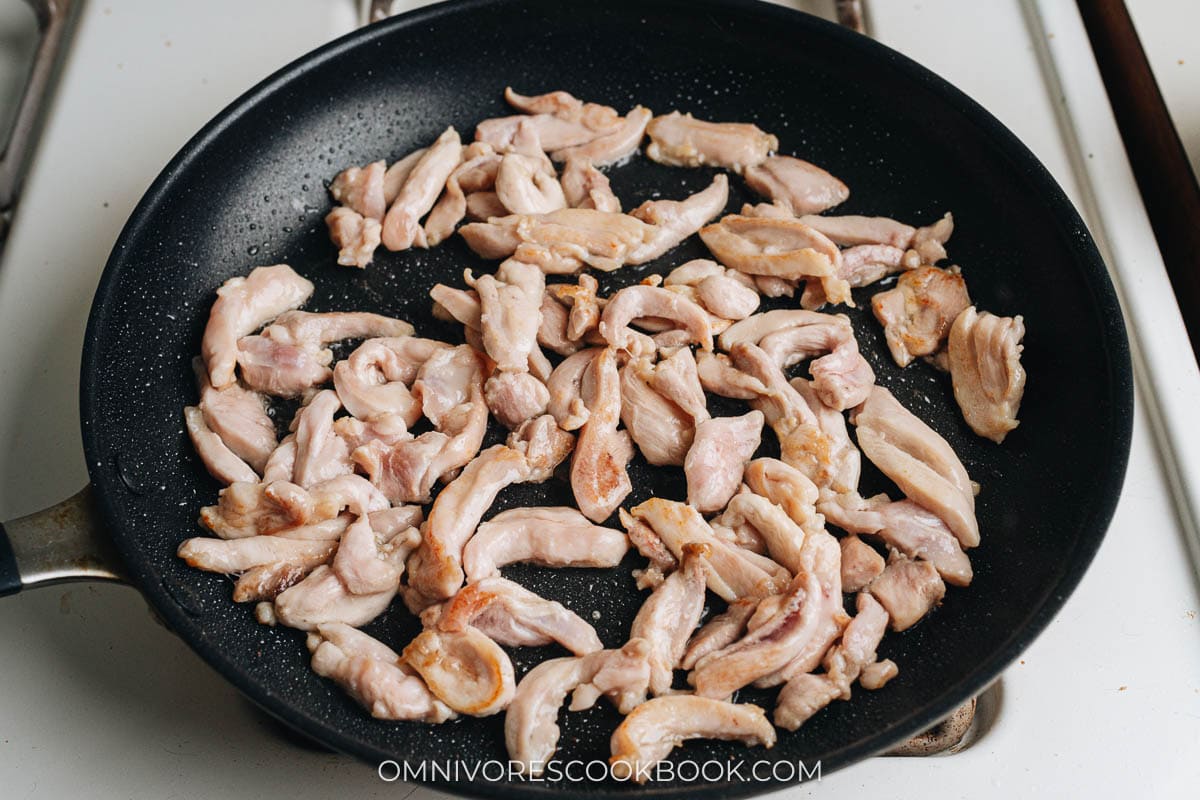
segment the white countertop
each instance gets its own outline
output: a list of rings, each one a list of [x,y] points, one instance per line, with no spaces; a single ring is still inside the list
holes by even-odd
[[[983,5],[950,0],[870,1],[875,36],[942,74],[998,115],[1037,153],[1081,207],[1111,258],[1151,370],[1141,381],[1128,481],[1107,540],[1089,572],[1058,618],[1003,679],[1003,711],[980,742],[956,755],[931,759],[875,758],[783,795],[847,797],[863,793],[894,798],[1126,796],[1192,797],[1200,780],[1200,595],[1147,411],[1162,407],[1178,435],[1200,440],[1200,427],[1179,411],[1200,404],[1200,378],[1180,345],[1178,315],[1163,296],[1162,270],[1106,106],[1096,102],[1094,66],[1082,45],[1073,0],[1000,0]],[[0,520],[61,500],[86,482],[77,421],[78,360],[88,308],[111,243],[146,186],[183,142],[220,108],[268,72],[354,25],[352,3],[323,0],[217,0],[187,5],[141,0],[95,0],[86,7],[54,110],[0,270]],[[0,784],[4,797],[278,797],[432,797],[435,793],[378,781],[372,769],[348,758],[303,748],[284,738],[175,637],[154,623],[136,591],[112,586],[79,585],[30,592],[0,601],[0,671],[7,679],[0,701]],[[1195,36],[1200,10],[1160,0],[1139,0],[1130,4],[1195,161],[1200,145],[1200,45]],[[1046,83],[1048,63],[1056,69],[1067,101]]]

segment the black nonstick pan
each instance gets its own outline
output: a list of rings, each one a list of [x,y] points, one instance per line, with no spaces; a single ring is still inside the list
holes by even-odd
[[[219,487],[203,470],[184,433],[180,408],[196,398],[190,365],[217,285],[258,265],[286,262],[317,284],[310,310],[367,309],[407,318],[423,334],[457,341],[462,333],[431,318],[428,288],[437,281],[460,284],[463,267],[488,269],[456,239],[436,249],[380,254],[367,271],[338,268],[321,219],[329,206],[325,185],[344,166],[403,156],[452,124],[468,136],[478,120],[506,113],[501,94],[507,84],[526,94],[559,89],[624,110],[639,102],[662,114],[677,108],[707,119],[750,121],[779,136],[782,150],[818,163],[843,179],[853,192],[839,213],[882,214],[923,225],[952,210],[957,224],[949,254],[962,267],[975,303],[995,313],[1025,315],[1028,382],[1019,428],[1000,447],[973,435],[959,416],[945,377],[923,364],[897,370],[869,313],[850,311],[862,347],[883,383],[948,439],[982,488],[977,501],[983,544],[971,553],[976,579],[968,589],[951,589],[941,607],[914,629],[885,637],[880,655],[897,661],[901,674],[886,687],[830,706],[767,752],[701,741],[675,753],[690,760],[751,758],[820,764],[823,774],[880,751],[937,721],[990,682],[1043,629],[1081,577],[1104,535],[1122,485],[1134,411],[1128,346],[1114,290],[1082,220],[1044,168],[1000,122],[946,82],[884,46],[821,20],[764,4],[726,0],[620,0],[589,4],[536,0],[476,0],[430,7],[358,31],[294,62],[236,101],[186,145],[141,201],[115,245],[94,301],[83,356],[81,414],[98,523],[118,548],[129,577],[173,630],[246,695],[287,724],[328,746],[372,762],[505,759],[501,718],[465,719],[436,727],[377,721],[308,667],[302,632],[257,625],[250,607],[232,604],[228,579],[190,569],[174,555],[179,541],[197,534],[197,508],[214,501]],[[606,646],[619,646],[642,599],[626,569],[553,571],[529,567],[510,576],[592,618]],[[608,782],[472,781],[463,776],[436,784],[451,791],[489,796],[582,795],[741,796],[779,788],[770,780],[636,785]],[[613,186],[628,208],[654,196],[681,197],[708,184],[711,171],[666,168],[640,158],[611,171]],[[605,759],[617,715],[602,703],[590,711],[562,715],[561,758]],[[602,287],[611,290],[705,253],[692,240],[655,263],[604,276]],[[630,504],[654,493],[679,496],[680,477],[637,461]],[[553,482],[505,491],[492,512],[518,504],[570,502],[568,486]],[[7,588],[16,589],[33,564],[29,522],[9,526],[20,563],[0,557]],[[399,648],[418,625],[399,602],[367,630]],[[548,649],[515,654],[518,674],[553,653]],[[750,197],[734,176],[731,210]],[[888,489],[881,476],[867,474],[865,491]],[[739,698],[771,705],[770,693],[743,692]],[[863,309],[872,290],[858,291]]]

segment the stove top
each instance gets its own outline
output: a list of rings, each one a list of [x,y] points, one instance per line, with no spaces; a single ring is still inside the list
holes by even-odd
[[[870,33],[953,81],[1007,123],[1044,161],[1087,217],[1120,285],[1138,352],[1138,409],[1127,484],[1108,537],[1091,569],[1056,621],[980,700],[968,736],[941,757],[879,757],[781,794],[920,798],[1108,795],[1192,796],[1200,773],[1200,596],[1188,551],[1189,515],[1200,472],[1179,443],[1200,438],[1200,426],[1188,414],[1200,401],[1198,376],[1074,6],[1061,0],[998,0],[984,5],[941,0],[902,3],[867,0]],[[119,229],[150,181],[188,137],[228,102],[278,66],[357,25],[361,8],[352,0],[211,0],[200,5],[150,0],[93,0],[84,6],[0,265],[0,516],[9,519],[61,500],[86,482],[77,422],[78,356],[95,283]],[[136,591],[116,586],[79,585],[26,593],[0,602],[0,669],[9,681],[0,701],[0,783],[9,797],[64,796],[85,786],[91,797],[331,796],[432,798],[436,792],[380,781],[369,767],[285,736],[152,618]],[[833,1],[790,4],[832,15]],[[13,28],[7,10],[0,15],[0,34]],[[397,0],[392,12],[423,4]]]

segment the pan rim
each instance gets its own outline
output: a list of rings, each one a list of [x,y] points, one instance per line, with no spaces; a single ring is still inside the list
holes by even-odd
[[[711,10],[747,13],[831,40],[852,55],[859,55],[887,67],[930,93],[938,103],[963,115],[978,131],[989,150],[1001,154],[1022,171],[1019,177],[1040,194],[1060,233],[1075,232],[1070,245],[1093,303],[1105,323],[1104,348],[1109,384],[1110,460],[1097,482],[1104,500],[1081,514],[1080,529],[1096,532],[1080,538],[1070,562],[1018,630],[956,683],[945,687],[939,701],[917,709],[877,733],[847,745],[823,760],[822,772],[831,772],[877,753],[938,722],[969,697],[983,690],[1043,632],[1078,584],[1101,545],[1118,503],[1130,452],[1135,411],[1129,343],[1119,302],[1103,261],[1080,215],[1045,166],[1007,127],[974,100],[940,76],[886,45],[815,16],[754,0],[654,0],[659,9],[686,8],[690,14]],[[180,177],[213,141],[263,101],[334,58],[412,28],[486,7],[523,5],[524,0],[447,0],[353,31],[293,60],[232,101],[188,140],[156,178],[127,220],[104,267],[89,315],[81,361],[80,404],[84,450],[100,513],[140,590],[175,631],[195,631],[197,626],[160,582],[152,561],[142,558],[114,500],[100,489],[107,483],[101,469],[106,450],[101,433],[90,423],[100,415],[93,389],[99,380],[98,346],[116,301],[117,276],[127,263],[126,250]],[[298,710],[279,695],[264,693],[235,662],[201,636],[180,634],[189,646],[246,697],[287,725],[328,746],[374,764],[392,757]],[[788,783],[771,781],[639,788],[639,794],[666,797],[744,797],[785,788]],[[561,795],[561,791],[532,783],[476,783],[467,785],[431,780],[417,783],[456,793],[503,798]],[[606,786],[588,789],[589,797],[624,797],[630,790]]]

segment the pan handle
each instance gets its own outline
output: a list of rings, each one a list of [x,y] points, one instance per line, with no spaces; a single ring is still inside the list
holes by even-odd
[[[51,507],[0,525],[0,597],[26,589],[70,581],[114,581],[128,583],[123,565],[110,539],[100,530],[91,487],[87,486],[71,497]]]

